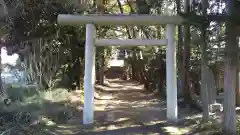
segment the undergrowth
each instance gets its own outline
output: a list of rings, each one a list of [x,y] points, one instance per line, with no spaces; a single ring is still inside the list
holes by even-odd
[[[198,134],[201,135],[226,135],[226,133],[224,133],[224,132],[221,125],[214,122],[209,121],[209,122],[202,123],[197,127],[199,128],[195,129]],[[240,135],[240,120],[238,117],[237,122],[237,135]]]
[[[21,86],[10,85],[4,93],[0,98],[0,135],[18,135],[37,134],[38,130],[42,133],[42,129],[49,124],[49,121],[55,121],[52,123],[56,123],[62,121],[69,118],[65,118],[70,116],[66,116],[73,112],[78,110],[72,106],[71,99],[73,94],[75,97],[77,93],[69,92],[66,89],[58,88],[50,90],[39,91],[34,88],[29,88]],[[8,105],[4,104],[4,99],[10,99],[10,104]],[[81,104],[81,98],[83,98],[81,91],[79,97],[78,104]],[[38,127],[37,129],[36,124]]]
[[[76,91],[69,92],[68,90],[60,88],[50,90],[40,91],[36,90],[36,88],[28,88],[19,86],[15,86],[11,85],[13,86],[9,86],[5,94],[0,97],[0,135],[48,135],[51,129],[56,127],[58,125],[64,123],[75,116],[75,114],[81,114],[77,108],[82,103],[83,99],[83,92],[81,91],[76,92]],[[217,126],[212,121],[207,123],[202,123],[196,128],[196,132],[201,135],[224,135],[221,128]],[[11,98],[11,104],[7,106],[3,103],[5,98]],[[238,130],[238,134],[240,135],[240,121],[238,120],[237,128]],[[74,97],[77,100],[73,101]]]

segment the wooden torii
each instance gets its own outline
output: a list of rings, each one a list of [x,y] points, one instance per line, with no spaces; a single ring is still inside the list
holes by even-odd
[[[121,46],[146,46],[167,45],[166,59],[167,79],[167,119],[170,121],[177,121],[178,116],[177,97],[177,77],[176,70],[177,72],[176,63],[176,48],[174,36],[174,25],[182,24],[184,20],[178,16],[169,16],[147,15],[93,15],[85,15],[85,16],[65,14],[60,14],[57,19],[59,24],[66,25],[86,25],[86,31],[85,54],[85,59],[84,92],[84,99],[83,122],[85,124],[89,124],[93,123],[94,117],[94,95],[95,73],[95,46],[110,46],[114,45]],[[94,25],[158,25],[160,24],[167,24],[166,34],[165,39],[157,40],[128,39],[127,40],[113,39],[96,39],[96,30]]]

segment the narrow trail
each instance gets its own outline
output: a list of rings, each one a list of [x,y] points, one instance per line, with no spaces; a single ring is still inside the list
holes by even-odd
[[[100,94],[99,93],[100,97],[95,99],[95,107],[96,111],[104,111],[104,115],[103,115],[96,113],[96,119],[98,119],[98,117],[102,120],[103,117],[105,121],[111,122],[109,121],[116,121],[120,119],[131,119],[133,123],[131,124],[139,124],[144,125],[144,123],[147,123],[155,121],[164,121],[166,117],[165,114],[166,109],[166,105],[165,101],[160,101],[157,97],[150,93],[149,93],[145,90],[144,90],[143,86],[138,84],[131,81],[126,81],[115,79],[117,80],[108,80],[108,83],[104,86],[96,86],[97,90]]]
[[[104,86],[100,85],[96,85],[95,105],[94,124],[87,126],[82,124],[82,111],[83,107],[81,106],[75,117],[67,123],[59,125],[54,130],[55,134],[62,135],[169,135],[167,134],[178,135],[187,134],[191,129],[188,128],[196,123],[196,120],[189,122],[176,125],[171,125],[167,123],[166,118],[166,100],[160,100],[160,98],[153,94],[146,91],[143,86],[131,81],[125,81],[117,79],[107,79]],[[185,113],[184,110],[179,110],[179,118],[183,118],[186,116],[190,116],[189,113]],[[76,95],[76,99],[80,98]]]
[[[161,135],[174,134],[180,134],[184,133],[176,128],[174,129],[170,129],[170,125],[166,123],[166,102],[161,100],[155,95],[146,91],[143,86],[131,81],[125,81],[117,79],[108,80],[105,86],[96,85],[96,90],[99,95],[95,95],[95,123],[96,125],[94,131],[87,132],[86,134],[91,135],[126,135],[124,134],[133,135],[138,134],[147,135],[145,134],[157,135],[161,134]]]
[[[113,79],[111,80],[107,80],[106,86],[101,86],[97,85],[96,90],[99,95],[95,95],[95,111],[96,109],[95,117],[96,123],[99,123],[99,130],[94,132],[90,132],[86,134],[106,134],[108,135],[117,134],[121,135],[126,134],[161,134],[165,133],[161,128],[166,119],[165,112],[166,108],[164,107],[166,106],[164,101],[160,101],[157,97],[152,94],[148,93],[144,90],[143,85],[140,85],[131,81],[125,81],[117,79]]]

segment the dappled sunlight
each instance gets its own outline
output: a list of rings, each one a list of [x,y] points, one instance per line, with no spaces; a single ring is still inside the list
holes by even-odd
[[[125,88],[124,86],[125,90],[131,89],[136,90],[143,90],[143,86],[125,86]]]
[[[95,128],[91,131],[97,132],[98,130],[98,132],[103,131],[113,131],[118,129],[119,131],[120,129],[124,131],[125,130],[127,130],[131,128],[143,128],[143,126],[155,126],[157,124],[163,124],[167,122],[163,121],[152,121],[143,123],[137,122],[135,121],[137,120],[131,117],[132,118],[125,117],[121,117],[123,118],[119,118],[112,122],[108,122],[103,124],[99,123],[99,126],[96,125],[97,128]],[[138,132],[137,130],[136,132]],[[160,130],[160,127],[159,128]]]
[[[147,134],[151,135],[158,134],[184,134],[188,132],[188,128],[195,128],[191,125],[196,125],[196,123],[187,122],[196,120],[198,116],[184,117],[189,114],[182,115],[185,120],[184,124],[189,123],[187,128],[179,126],[175,127],[167,124],[166,117],[166,101],[161,100],[145,92],[142,86],[132,82],[133,83],[127,82],[126,84],[122,82],[122,84],[125,89],[113,88],[106,86],[101,86],[105,90],[96,97],[94,101],[95,108],[94,117],[94,123],[90,126],[83,125],[83,91],[74,91],[68,92],[67,90],[59,89],[43,92],[35,96],[29,97],[25,106],[29,106],[30,104],[42,106],[33,112],[37,114],[31,114],[38,116],[39,122],[35,123],[42,123],[40,130],[36,130],[34,134],[38,135],[45,134],[49,134],[56,135],[60,134],[65,135],[86,135],[90,134],[103,135],[107,134],[112,135],[121,133],[133,135],[136,134]],[[105,87],[109,87],[106,91]],[[113,93],[107,91],[114,91]]]
[[[41,95],[45,100],[48,100],[54,102],[59,102],[68,100],[70,96],[70,93],[65,89],[57,88],[59,89],[55,89],[50,91],[42,92]]]
[[[117,129],[119,128],[114,125],[111,125],[107,127],[107,130],[112,130]]]
[[[75,125],[76,126],[70,125],[65,124],[63,125],[58,125],[54,131],[55,132],[59,133],[60,134],[68,135],[69,134],[76,134],[80,127]]]
[[[154,120],[152,121],[144,122],[144,125],[149,125],[147,126],[158,124],[163,124],[168,122],[165,120]]]
[[[131,134],[137,134],[138,131],[144,132],[146,134],[157,134],[161,133],[166,134],[186,134],[196,127],[197,123],[192,121],[198,120],[201,115],[190,115],[189,117],[189,112],[182,110],[179,111],[179,118],[183,119],[180,125],[174,126],[167,124],[166,113],[166,101],[162,100],[150,93],[145,92],[142,86],[136,83],[127,81],[127,82],[115,79],[116,80],[109,80],[107,85],[101,86],[97,86],[97,92],[99,87],[101,90],[99,98],[101,98],[101,95],[110,95],[111,99],[101,100],[95,99],[95,110],[101,112],[95,112],[96,116],[95,118],[96,120],[95,122],[103,126],[99,126],[90,132],[89,133],[97,134],[106,133],[112,134],[125,131],[130,132],[134,132],[131,130],[137,131]],[[142,131],[143,126],[148,131]],[[157,130],[157,132],[152,132],[152,130]],[[116,86],[115,83],[121,84]]]
[[[46,126],[55,126],[57,124],[51,120],[47,118],[44,117],[40,120],[43,122],[44,122]]]
[[[112,87],[111,86],[109,87],[110,86],[105,86],[97,85],[96,88],[99,89],[103,90],[105,92],[117,92],[127,90],[133,90],[131,91],[139,90],[143,90],[143,87],[141,86],[122,86],[120,85]]]
[[[181,129],[176,127],[170,126],[166,126],[168,127],[162,127],[162,129],[169,133],[171,135],[182,135],[187,133],[192,129],[185,128]]]
[[[70,102],[73,103],[79,102],[77,103],[82,104],[84,101],[84,96],[82,95],[84,95],[83,91],[77,90],[79,91],[75,91],[71,93],[69,99],[70,97]]]
[[[156,127],[156,124],[161,124],[166,122],[166,111],[165,102],[162,102],[158,99],[151,96],[151,97],[144,91],[143,86],[129,81],[125,82],[120,80],[110,80],[107,85],[101,86],[96,86],[97,90],[101,89],[99,96],[95,101],[95,111],[96,109],[95,116],[96,122],[103,126],[96,126],[99,128],[95,128],[91,132],[110,131],[115,132],[119,130],[127,131],[130,130],[134,130],[139,128],[148,134],[148,133],[155,134],[155,132],[151,132],[152,129],[161,130],[160,127]],[[151,130],[145,131],[147,129],[141,129],[145,126],[153,126]],[[111,99],[107,99],[103,100],[103,96],[101,95],[112,97]],[[117,86],[115,81],[119,81]]]
[[[96,85],[96,88],[102,90],[106,92],[117,92],[127,90],[127,91],[132,90],[132,91],[139,90],[144,90],[143,85],[136,84],[132,82],[119,80],[120,79],[116,79],[114,80],[112,79],[107,81],[106,80],[105,85]]]
[[[202,118],[202,114],[193,114],[195,115],[190,115],[189,117],[189,115],[184,118],[185,119],[197,119]]]
[[[124,85],[117,83],[110,83],[107,81],[105,81],[105,86],[113,88],[117,88],[125,86]]]
[[[59,125],[56,127],[63,129],[64,129],[77,128],[76,124],[75,126],[71,125]]]

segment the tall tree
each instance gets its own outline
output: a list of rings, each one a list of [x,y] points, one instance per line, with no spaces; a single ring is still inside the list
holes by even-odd
[[[235,135],[236,133],[236,110],[235,112],[236,102],[235,98],[236,91],[235,93],[236,87],[236,79],[238,63],[238,47],[235,30],[236,26],[234,21],[232,18],[236,15],[235,8],[235,0],[228,0],[226,4],[227,12],[227,14],[229,17],[226,23],[226,38],[225,57],[225,64],[224,83],[224,105],[223,103],[224,109],[224,121],[223,119],[224,125],[224,131],[228,134]]]
[[[208,66],[207,49],[207,34],[206,36],[207,31],[208,23],[204,23],[201,29],[202,34],[201,39],[202,40],[201,43],[201,97],[203,108],[203,121],[208,121],[209,119],[209,107],[208,109],[209,103],[208,91],[207,82],[207,74]],[[205,18],[207,14],[207,10],[208,0],[203,0],[202,5],[203,9],[202,13]]]
[[[99,81],[99,82],[102,86],[104,83],[104,78],[105,64],[104,51],[104,47],[99,47],[98,51],[99,57],[99,62],[96,64],[99,64],[99,73],[98,71],[99,76],[98,74],[99,78],[98,77]],[[105,2],[104,0],[100,0],[96,1],[97,5],[96,3],[97,6],[96,9],[97,7],[97,12],[101,14],[104,14],[105,7],[104,3],[105,5],[104,1]]]
[[[183,87],[182,88],[184,92],[184,99],[185,103],[190,103],[191,101],[190,91],[189,86],[188,74],[189,72],[190,56],[190,39],[191,41],[190,36],[191,38],[190,31],[190,25],[186,23],[185,25],[184,23],[184,41],[183,58],[183,63],[182,68],[183,74],[181,79],[182,81],[182,83],[181,83]],[[191,13],[190,12],[190,1],[188,0],[184,0],[184,12],[187,14]]]
[[[181,72],[183,68],[183,29],[182,25],[178,25],[178,45],[177,52],[178,50],[177,54],[178,58],[177,62],[179,63],[177,63],[178,67],[178,72],[180,77],[177,79],[182,79],[183,77],[183,72]],[[177,9],[177,13],[180,14],[181,12],[181,2],[180,0],[176,0]],[[183,85],[182,82],[179,86],[178,84],[178,89],[180,90],[180,94],[184,93],[183,92]]]

